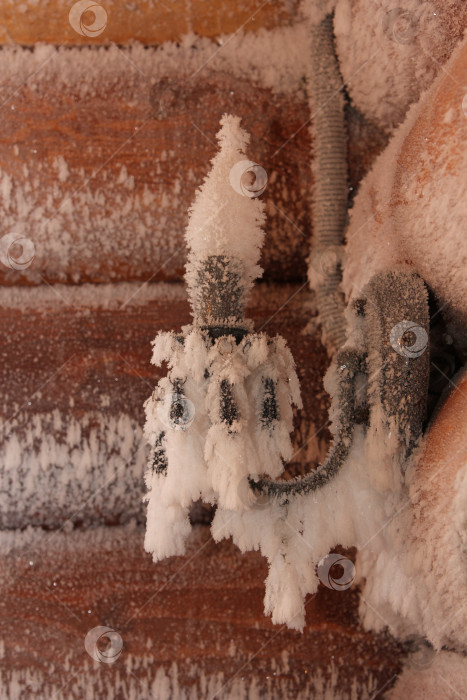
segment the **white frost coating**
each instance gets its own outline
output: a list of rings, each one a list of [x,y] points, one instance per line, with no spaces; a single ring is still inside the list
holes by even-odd
[[[428,478],[426,486],[408,475],[409,492],[401,503],[399,514],[386,527],[386,545],[377,547],[373,541],[370,546],[362,548],[358,555],[359,572],[365,580],[360,610],[364,626],[380,632],[387,625],[394,636],[401,637],[416,635],[427,638],[438,651],[443,645],[461,650],[467,646],[467,529],[465,517],[467,505],[467,463],[460,462],[455,487],[455,497],[447,508],[445,501],[437,502],[430,494]]]
[[[142,81],[147,85],[148,80],[154,82],[165,76],[179,77],[183,75],[189,76],[199,71],[201,76],[214,71],[226,71],[238,78],[247,78],[273,90],[278,93],[290,93],[298,89],[306,67],[307,57],[304,47],[308,41],[306,27],[299,22],[293,25],[272,30],[260,29],[254,33],[237,32],[219,37],[219,42],[190,33],[186,34],[177,42],[164,42],[160,47],[145,47],[136,42],[124,49],[127,60],[122,57],[122,49],[115,46],[102,47],[56,48],[50,45],[36,44],[32,50],[15,47],[3,46],[0,58],[0,65],[8,80],[3,86],[9,86],[8,96],[11,96],[11,87],[18,87],[26,82],[30,90],[41,92],[45,83],[54,84],[57,89],[77,89],[79,98],[83,99],[96,93],[101,83],[116,84],[122,80],[122,67],[125,66],[125,79],[129,84],[130,94],[125,89],[125,100],[131,100]],[[217,50],[222,40],[222,51]]]
[[[425,605],[430,589],[416,569],[411,556],[418,549],[411,532],[412,499],[410,479],[404,484],[396,424],[389,427],[380,404],[372,404],[369,429],[357,426],[349,456],[337,476],[323,488],[308,495],[296,497],[283,507],[272,498],[268,503],[255,501],[241,493],[247,473],[272,473],[273,462],[263,465],[258,450],[258,436],[251,429],[243,434],[243,444],[239,445],[219,423],[217,393],[203,387],[202,372],[208,362],[201,338],[192,337],[185,356],[174,337],[156,342],[154,359],[159,362],[170,357],[175,377],[185,380],[186,395],[195,407],[195,418],[182,442],[178,437],[168,437],[168,454],[190,455],[188,482],[180,478],[181,470],[177,465],[171,478],[147,471],[148,486],[158,490],[156,497],[163,508],[177,502],[184,509],[189,499],[202,494],[208,501],[211,497],[202,492],[202,481],[207,475],[208,485],[216,493],[217,511],[211,528],[215,540],[230,536],[241,550],[259,549],[267,559],[270,567],[266,582],[265,611],[272,615],[273,622],[301,630],[305,623],[305,595],[315,593],[318,585],[316,565],[335,545],[358,546],[357,578],[363,583],[362,614],[366,625],[379,630],[388,625],[395,635],[419,634],[428,637],[433,644],[440,645],[447,638],[440,633],[437,615]],[[390,216],[380,216],[384,249],[371,237],[371,227],[364,229],[373,201],[369,197],[368,210],[353,217],[348,239],[350,251],[344,279],[347,295],[358,294],[365,283],[379,270],[392,267],[399,258],[398,232]],[[148,521],[147,545],[156,559],[170,551],[177,554],[186,528],[185,514],[179,509],[176,529],[165,526],[166,534],[155,533],[161,520]],[[393,138],[385,157],[384,179],[374,182],[372,193],[382,191],[383,203],[389,204],[395,163],[401,147],[401,138]],[[247,417],[249,406],[240,390],[238,370],[225,357],[216,372],[232,381],[237,404]],[[154,448],[163,426],[155,422],[154,403],[147,402],[147,436]],[[462,616],[449,627],[448,640],[460,643],[465,624]],[[204,432],[190,433],[192,426],[200,425],[207,415],[213,423],[204,445]],[[337,387],[330,371],[324,384],[333,399],[336,395]],[[414,106],[403,129],[406,134],[418,115]],[[450,564],[459,549],[451,540]],[[360,246],[361,259],[355,256],[353,235]],[[216,346],[213,361],[221,355],[220,347]],[[355,331],[352,342],[363,342]],[[462,570],[452,566],[453,578]],[[367,202],[363,189],[359,201]],[[200,403],[199,388],[206,398]],[[208,470],[203,471],[203,458],[208,464]],[[162,394],[170,387],[162,384]]]
[[[137,419],[111,409],[116,396],[99,390],[99,384],[80,386],[83,391],[95,391],[97,402],[92,401],[94,408],[103,410],[76,414],[71,394],[70,409],[48,413],[30,409],[4,425],[0,449],[0,522],[2,527],[24,527],[30,522],[58,528],[68,518],[80,520],[87,526],[103,518],[111,522],[121,522],[130,517],[145,519],[145,508],[141,501],[144,491],[143,475],[147,459],[147,448],[141,441],[142,431]],[[161,307],[172,308],[174,303],[187,310],[186,290],[183,284],[158,283],[152,284],[127,283],[94,285],[43,285],[39,287],[0,287],[0,308],[19,314],[25,320],[21,325],[27,330],[31,314],[54,313],[86,317],[98,310],[123,308],[123,313],[130,319],[135,310],[156,323]],[[301,303],[312,303],[306,290],[297,295],[297,285],[264,285],[252,291],[250,302],[261,318],[272,307],[279,308],[292,297],[287,308],[302,317]],[[324,449],[324,437],[309,440],[298,456],[302,462],[319,459]],[[7,380],[2,394],[4,422],[20,409],[21,400],[9,393]],[[315,434],[317,427],[307,423],[302,437]],[[261,450],[266,450],[268,445],[263,442]]]
[[[162,379],[145,405],[146,414],[145,435],[152,447],[146,481],[149,492],[146,499],[149,503],[145,548],[153,554],[155,561],[170,554],[183,554],[183,541],[189,533],[187,514],[190,503],[199,499],[218,504],[218,511],[249,508],[256,500],[247,482],[248,474],[264,473],[276,478],[283,470],[282,460],[291,458],[292,403],[301,408],[299,389],[292,356],[281,337],[269,342],[265,335],[249,334],[238,346],[222,337],[211,345],[211,341],[200,329],[185,327],[185,345],[177,341],[173,333],[160,333],[154,342],[153,364],[158,365],[167,360],[170,370],[168,376]],[[265,375],[276,382],[280,419],[271,429],[262,427],[261,391]],[[188,404],[187,424],[179,427],[169,416],[175,380],[181,382],[184,402]],[[229,426],[221,417],[221,383],[229,381],[239,416]],[[168,465],[166,471],[153,469],[153,454],[163,447]],[[163,515],[168,508],[168,518]]]
[[[163,663],[152,653],[134,655],[123,647],[124,651],[112,667],[113,674],[103,674],[101,667],[90,659],[79,660],[80,665],[78,671],[76,665],[76,651],[71,652],[65,656],[62,666],[66,673],[60,676],[56,664],[42,664],[40,669],[0,669],[0,700],[21,700],[34,697],[74,700],[78,698],[98,698],[123,697],[132,700],[199,700],[228,699],[261,700],[266,697],[291,698],[300,700],[371,700],[379,688],[378,680],[369,672],[361,681],[353,680],[351,685],[342,668],[331,663],[328,667],[314,669],[303,678],[303,673],[287,671],[282,659],[276,665],[273,678],[259,672],[232,676],[229,671],[207,672],[202,659]],[[152,647],[152,639],[148,637],[147,646]],[[50,681],[58,676],[60,680]]]
[[[280,624],[285,623],[291,628],[302,630],[305,623],[304,595],[315,593],[319,583],[316,571],[317,563],[338,544],[347,547],[365,544],[371,537],[375,547],[381,547],[385,538],[384,532],[376,534],[401,504],[401,479],[399,465],[387,449],[385,432],[374,426],[372,432],[365,438],[361,430],[357,428],[355,440],[348,459],[336,477],[324,487],[305,496],[294,497],[288,506],[280,507],[273,500],[266,506],[241,512],[227,512],[217,511],[212,525],[213,537],[218,540],[229,535],[241,550],[259,549],[268,560],[270,569],[266,584],[265,610],[272,613],[273,622]]]
[[[349,211],[350,222],[346,235],[345,262],[343,273],[342,287],[347,299],[357,297],[368,282],[379,271],[392,268],[401,258],[400,245],[396,231],[394,218],[391,214],[391,201],[395,167],[405,137],[416,120],[418,110],[415,105],[410,110],[405,122],[396,132],[384,151],[375,162],[371,170],[361,184],[353,208]]]
[[[89,411],[78,420],[56,410],[52,413],[23,416],[19,414],[5,426],[0,447],[0,527],[24,527],[29,523],[59,528],[66,521],[83,523],[87,525],[104,520],[125,522],[131,518],[143,519],[141,500],[143,494],[142,481],[147,454],[140,426],[135,419],[125,414],[109,415],[104,412]]]
[[[40,273],[50,275],[56,280],[81,281],[84,269],[89,277],[101,277],[103,260],[112,259],[118,249],[118,258],[130,277],[138,275],[139,261],[153,259],[164,263],[170,259],[170,269],[179,269],[185,262],[179,236],[180,220],[172,215],[185,200],[179,189],[193,184],[193,172],[189,170],[169,187],[162,185],[164,162],[155,163],[151,190],[132,188],[131,181],[116,183],[120,171],[118,155],[111,168],[103,167],[93,178],[71,162],[67,163],[68,174],[62,166],[58,174],[56,165],[35,157],[32,143],[30,151],[21,151],[21,159],[28,161],[21,174],[5,169],[0,175],[0,189],[4,230],[22,234],[32,239],[36,249],[35,263],[26,270],[28,278],[40,284]],[[85,109],[87,99],[92,101],[91,109],[97,109],[96,101],[113,90],[118,92],[129,106],[139,105],[134,117],[140,127],[151,113],[150,89],[163,78],[175,81],[193,76],[196,81],[222,73],[271,89],[278,95],[294,94],[303,100],[303,78],[309,69],[309,32],[301,17],[296,24],[278,29],[221,37],[222,51],[217,42],[190,34],[183,37],[178,43],[168,42],[159,47],[143,47],[137,43],[128,47],[61,47],[38,45],[31,49],[3,46],[0,55],[0,71],[4,78],[0,87],[0,98],[8,109],[23,97],[23,87],[40,97],[47,90],[55,104],[60,103],[50,92],[51,85],[58,94],[73,95]],[[381,28],[381,18],[375,13],[373,0],[369,10],[365,4],[359,17],[353,21],[339,52],[341,69],[356,90],[361,76],[361,90],[370,85],[366,69],[375,70],[373,58],[359,70],[375,49],[373,31]],[[378,77],[369,94],[378,109],[383,103],[378,92],[394,78],[393,95],[404,75],[404,84],[416,91],[415,99],[434,71],[423,71],[417,62],[424,56],[420,50],[412,63],[404,64],[407,47],[387,40],[395,53]],[[428,40],[441,41],[437,59],[441,65],[450,52],[452,40],[441,18],[434,38],[431,32]],[[306,198],[307,194],[302,183],[296,181],[290,189],[290,197]],[[288,239],[281,238],[274,223],[273,234],[285,250]],[[107,208],[109,186],[113,188],[113,205]],[[173,160],[174,150],[166,150],[164,159]],[[50,183],[44,199],[44,180]],[[371,116],[371,104],[362,110]],[[141,96],[148,95],[147,110]]]
[[[239,118],[224,115],[219,135],[220,149],[191,209],[186,235],[189,248],[186,278],[193,309],[194,326],[184,326],[181,337],[171,333],[159,333],[154,342],[153,363],[159,365],[165,361],[169,366],[168,376],[162,379],[145,405],[146,417],[145,434],[152,448],[146,479],[149,501],[145,547],[155,559],[184,552],[184,540],[189,533],[188,506],[200,498],[218,505],[218,511],[249,509],[256,500],[247,478],[262,473],[276,478],[283,470],[283,461],[291,458],[292,405],[302,406],[293,358],[284,340],[278,336],[272,341],[263,333],[243,333],[252,326],[244,317],[242,302],[235,307],[234,332],[230,326],[230,308],[227,296],[241,294],[241,301],[261,270],[257,265],[263,239],[264,206],[258,199],[241,195],[231,182],[232,168],[240,161],[246,161],[244,150],[250,137],[240,128]],[[222,256],[241,273],[225,291],[224,278],[209,277],[205,265],[210,256]],[[205,306],[216,309],[205,313],[217,322],[200,320],[197,311]],[[217,329],[220,323],[226,332],[218,338],[208,331]],[[198,273],[205,275],[199,284]]]
[[[162,282],[155,284],[147,284],[122,282],[111,284],[93,284],[71,285],[61,284],[37,286],[33,288],[18,286],[0,286],[0,308],[22,311],[36,311],[53,310],[62,311],[68,308],[77,310],[108,309],[130,308],[147,304],[156,301],[169,303],[182,302],[186,299],[186,292],[181,284],[170,284]]]
[[[413,662],[409,656],[407,665],[398,679],[394,687],[387,696],[387,700],[429,700],[457,700],[467,697],[467,656],[446,651],[440,651],[426,667],[417,667],[417,658]]]
[[[197,192],[194,203],[190,209],[190,217],[186,232],[186,239],[189,250],[185,279],[192,297],[197,284],[197,272],[203,260],[209,255],[220,255],[232,257],[242,262],[243,274],[242,284],[245,292],[250,289],[255,279],[261,276],[263,270],[257,264],[264,238],[265,204],[261,200],[240,194],[232,185],[230,175],[233,168],[240,162],[247,160],[245,153],[250,137],[240,126],[240,118],[225,114],[221,121],[222,129],[217,133],[220,149],[212,161],[212,168]],[[235,174],[240,186],[241,172]]]
[[[85,278],[101,279],[103,267],[116,256],[121,270],[131,279],[141,275],[141,261],[154,260],[155,267],[164,266],[161,273],[178,274],[185,261],[185,252],[179,232],[186,222],[174,213],[186,210],[186,193],[193,185],[195,176],[192,169],[179,162],[182,147],[164,150],[154,164],[147,184],[135,181],[130,173],[129,152],[138,146],[138,130],[148,128],[155,115],[150,101],[164,95],[163,78],[176,85],[180,80],[193,82],[193,86],[228,76],[270,89],[277,95],[295,95],[302,101],[302,78],[306,65],[307,51],[302,49],[308,40],[305,27],[298,24],[273,31],[262,30],[246,36],[239,32],[225,38],[221,52],[217,42],[190,34],[176,42],[167,42],[159,47],[144,47],[136,43],[123,49],[115,46],[59,48],[37,45],[32,50],[3,46],[0,55],[0,72],[5,78],[0,86],[0,100],[8,110],[24,99],[24,88],[40,99],[47,93],[54,109],[62,109],[66,96],[79,101],[83,110],[100,113],[100,101],[117,92],[134,118],[121,142],[129,140],[129,146],[122,150],[120,140],[109,155],[114,157],[110,166],[98,155],[100,144],[89,139],[85,146],[93,149],[96,162],[95,172],[80,167],[67,156],[68,176],[63,162],[37,157],[32,143],[21,153],[20,160],[27,163],[22,170],[5,165],[0,172],[0,199],[3,229],[25,235],[34,242],[36,253],[34,263],[24,272],[29,280],[42,284],[41,275],[53,280],[79,282]],[[287,238],[278,218],[271,232],[285,248],[293,234],[292,223]],[[294,197],[305,198],[305,186],[303,182],[294,192]],[[201,124],[188,127],[195,133]],[[112,203],[109,207],[109,187],[112,191]],[[129,177],[125,178],[125,164]]]
[[[22,700],[26,698],[106,698],[116,697],[165,700],[211,700],[215,698],[242,698],[253,700],[268,697],[326,700],[370,700],[382,682],[369,671],[360,681],[349,679],[345,666],[331,662],[327,665],[312,659],[306,664],[308,673],[303,675],[303,667],[295,668],[286,650],[270,659],[271,678],[267,678],[262,662],[255,668],[245,668],[244,661],[250,656],[246,649],[238,649],[237,656],[231,659],[232,667],[220,672],[210,670],[219,668],[218,646],[226,641],[221,628],[210,631],[207,638],[196,638],[197,643],[192,658],[183,657],[170,664],[174,645],[184,644],[170,634],[162,639],[150,629],[139,633],[138,654],[131,654],[130,637],[134,642],[134,635],[106,620],[104,609],[102,624],[108,624],[121,634],[124,644],[122,654],[108,669],[112,675],[102,673],[102,665],[95,663],[87,656],[83,646],[84,636],[77,629],[76,645],[62,648],[52,656],[41,656],[34,668],[26,668],[19,658],[20,669],[14,662],[0,664],[0,699],[5,700]],[[24,562],[31,562],[31,575],[48,562],[59,562],[66,568],[68,593],[81,584],[79,577],[80,569],[94,560],[91,553],[99,552],[105,563],[107,556],[121,561],[125,553],[140,551],[142,531],[131,522],[124,526],[47,532],[39,528],[28,527],[25,531],[0,532],[0,552],[10,564],[0,569],[0,586],[11,587],[11,578],[15,565],[24,576]],[[196,526],[189,553],[194,556],[209,539],[203,526]],[[10,618],[5,629],[5,643],[7,654],[14,652],[8,642],[14,635],[9,630],[18,631],[18,622]],[[129,595],[125,575],[111,581],[115,595]],[[29,643],[39,648],[38,636],[42,633],[42,626],[31,624]],[[331,630],[327,635],[321,634],[321,639],[329,637],[336,644],[338,633]],[[166,574],[154,578],[161,584],[166,584]],[[180,585],[189,585],[191,577],[188,573]],[[47,587],[47,576],[42,583]]]
[[[64,182],[68,179],[69,173],[68,164],[62,154],[55,159],[53,164],[57,171],[60,182]]]
[[[462,10],[461,3],[451,0],[445,0],[441,4],[435,0],[406,0],[399,5],[391,0],[337,0],[334,23],[337,49],[342,74],[352,101],[359,110],[388,131],[401,122],[408,108],[431,83],[461,37],[460,25],[454,33],[456,15]]]
[[[467,178],[467,152],[457,146],[465,140],[467,133],[467,121],[461,108],[464,91],[460,84],[457,89],[458,98],[453,117],[445,124],[439,124],[435,144],[425,141],[426,147],[420,145],[420,138],[415,128],[419,121],[423,122],[433,105],[437,106],[437,96],[446,77],[444,71],[422,96],[419,102],[411,107],[404,122],[396,131],[388,146],[363,181],[353,207],[350,213],[342,287],[347,299],[358,296],[361,290],[373,275],[380,270],[409,262],[435,293],[445,318],[453,324],[451,334],[460,348],[467,348],[467,278],[465,271],[467,264],[467,247],[465,233],[465,222],[467,218],[467,201],[465,195],[465,182]],[[446,67],[448,73],[465,47],[465,41],[454,52]],[[416,162],[409,162],[407,171],[404,155],[413,146],[417,155]]]
[[[374,405],[371,411],[370,425],[366,433],[358,425],[349,457],[335,478],[323,488],[306,496],[295,497],[287,506],[281,507],[273,500],[258,509],[233,512],[217,511],[212,525],[213,537],[217,540],[230,536],[242,551],[257,549],[267,558],[270,567],[266,584],[265,611],[272,613],[273,622],[301,630],[305,623],[304,595],[314,593],[319,585],[315,566],[337,544],[357,547],[356,579],[362,586],[360,611],[364,626],[378,632],[388,628],[395,637],[402,638],[413,635],[426,638],[438,649],[444,644],[461,650],[467,645],[467,531],[466,524],[467,484],[467,465],[459,465],[454,491],[456,495],[450,506],[433,504],[414,479],[415,469],[423,443],[407,464],[402,465],[398,456],[395,425],[388,431],[385,417],[380,406]],[[332,396],[336,392],[329,371],[324,384]],[[430,513],[428,517],[419,516],[421,505]]]

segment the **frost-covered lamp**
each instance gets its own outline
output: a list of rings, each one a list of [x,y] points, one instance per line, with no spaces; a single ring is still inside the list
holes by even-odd
[[[247,159],[244,151],[250,137],[240,128],[240,119],[225,115],[218,135],[220,149],[191,209],[186,235],[189,252],[185,275],[194,323],[181,329],[182,333],[159,333],[154,342],[153,364],[168,363],[168,376],[160,380],[152,396],[146,403],[146,435],[152,447],[151,463],[146,474],[148,513],[145,546],[156,560],[169,555],[183,553],[185,539],[190,530],[188,512],[190,504],[200,498],[227,510],[246,510],[258,499],[249,481],[255,473],[276,477],[284,470],[283,462],[291,458],[292,404],[301,407],[299,387],[292,356],[283,338],[254,332],[252,322],[244,317],[244,305],[254,280],[262,274],[258,261],[263,240],[264,204],[257,197],[266,185],[264,170]]]
[[[159,333],[154,342],[153,364],[167,362],[169,370],[146,403],[145,433],[152,449],[146,477],[148,509],[145,547],[155,560],[185,552],[185,540],[191,529],[188,514],[190,504],[200,499],[218,506],[211,528],[215,540],[231,536],[242,551],[260,549],[270,566],[266,583],[265,610],[274,621],[301,630],[305,623],[304,598],[318,589],[317,565],[336,543],[349,547],[378,533],[387,505],[397,503],[401,492],[402,466],[421,433],[429,365],[426,343],[428,323],[427,294],[422,280],[410,270],[384,270],[373,277],[347,313],[349,338],[335,354],[325,378],[325,387],[330,395],[333,442],[324,463],[303,478],[279,481],[285,462],[291,458],[292,406],[302,407],[293,358],[283,338],[255,332],[243,313],[247,295],[262,269],[257,265],[263,240],[264,204],[255,196],[264,189],[265,175],[244,154],[249,139],[236,117],[224,116],[219,136],[220,149],[192,207],[186,237],[189,251],[185,277],[194,321],[179,333]],[[248,182],[255,169],[258,177]]]

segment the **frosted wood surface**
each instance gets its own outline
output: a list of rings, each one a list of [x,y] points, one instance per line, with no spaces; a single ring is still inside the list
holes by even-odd
[[[2,535],[0,621],[1,636],[3,641],[0,675],[4,689],[11,678],[23,692],[9,697],[112,698],[201,698],[312,698],[319,700],[330,697],[334,699],[356,697],[360,700],[378,697],[394,683],[401,664],[401,649],[393,639],[362,631],[357,618],[358,590],[333,591],[323,587],[307,603],[307,624],[303,635],[274,625],[262,614],[266,561],[256,552],[243,555],[227,540],[215,545],[206,527],[198,526],[190,539],[186,557],[173,557],[155,565],[143,550],[143,529],[99,528],[91,532],[10,534]],[[122,654],[113,665],[92,661],[83,647],[86,632],[101,624],[118,631],[123,641]],[[161,676],[166,675],[164,688]]]
[[[47,0],[43,2],[28,0],[19,3],[14,0],[3,0],[0,4],[0,42],[7,44],[16,43],[24,45],[31,45],[41,42],[70,45],[101,44],[124,44],[137,40],[146,45],[159,44],[165,41],[175,41],[188,32],[194,32],[200,36],[213,37],[232,33],[241,28],[248,32],[257,30],[262,27],[269,29],[281,24],[285,24],[296,18],[299,4],[298,0],[291,2],[281,1],[272,3],[255,0],[219,0],[214,3],[206,0],[169,0],[162,2],[155,0],[141,0],[137,2],[102,0],[97,3],[105,9],[107,16],[107,23],[103,32],[87,38],[74,31],[68,20],[70,10],[74,3],[67,0]],[[85,26],[94,20],[91,16],[83,19]]]
[[[0,322],[3,329],[0,402],[2,418],[0,476],[0,526],[5,527],[23,527],[29,524],[59,527],[70,517],[74,523],[121,522],[133,517],[142,520],[145,516],[143,474],[148,453],[141,431],[144,424],[143,402],[151,395],[157,379],[167,372],[151,365],[152,341],[159,330],[179,329],[191,319],[184,286],[156,283],[142,288],[138,285],[57,286],[53,291],[47,284],[39,288],[4,288],[0,290]],[[315,465],[324,454],[328,441],[328,397],[322,385],[322,377],[327,367],[326,355],[315,330],[310,336],[301,333],[314,313],[309,292],[300,286],[262,286],[252,296],[247,312],[257,327],[273,337],[278,332],[287,340],[294,356],[302,389],[304,409],[297,414],[294,444],[296,453],[289,467],[290,475],[303,471],[308,463]]]
[[[269,172],[267,238],[262,261],[270,277],[304,277],[309,233],[309,136],[306,128],[273,159],[274,152],[308,120],[307,105],[296,98],[272,96],[271,91],[222,73],[193,83],[182,81],[177,86],[163,80],[153,87],[142,77],[139,91],[125,99],[127,64],[120,59],[116,72],[116,85],[101,83],[94,94],[81,101],[73,92],[49,86],[45,93],[31,93],[26,86],[14,100],[15,110],[4,110],[0,116],[3,131],[0,146],[0,168],[12,181],[11,198],[2,197],[6,231],[19,232],[34,241],[37,257],[24,273],[1,266],[0,281],[5,283],[59,281],[163,280],[182,279],[186,255],[184,233],[193,196],[210,168],[209,162],[217,150],[215,135],[219,129],[219,120],[226,111],[239,115],[252,135],[251,157]]]
[[[413,106],[406,120],[396,133],[362,184],[356,199],[347,233],[346,259],[343,275],[343,289],[347,297],[358,293],[378,270],[407,264],[411,265],[433,293],[459,353],[465,357],[467,345],[467,285],[465,271],[467,263],[467,249],[464,227],[466,213],[465,186],[467,166],[463,145],[467,135],[466,103],[463,77],[467,69],[467,43],[465,39],[454,51],[446,65],[417,105]]]
[[[458,43],[462,40],[467,23],[467,6],[464,0],[450,0],[441,4],[435,0],[405,0],[403,7],[384,2],[376,4],[371,0],[341,0],[335,5],[334,25],[336,48],[342,74],[347,86],[348,95],[356,107],[382,127],[389,131],[402,122],[409,106],[417,101],[439,72],[449,75],[449,70],[444,66]]]
[[[266,238],[261,262],[266,278],[284,281],[304,280],[311,236],[311,161],[310,116],[302,79],[305,63],[295,65],[274,56],[296,38],[294,34],[270,38],[270,55],[252,42],[232,48],[236,38],[214,57],[216,46],[200,44],[160,49],[76,49],[37,52],[0,53],[0,70],[7,77],[0,89],[0,100],[5,104],[0,113],[0,209],[3,219],[2,232],[25,236],[35,244],[35,259],[23,271],[0,265],[0,284],[137,280],[181,280],[186,259],[184,236],[189,208],[217,150],[216,135],[222,115],[227,112],[242,117],[242,125],[252,136],[247,156],[266,169],[269,183],[263,197],[267,211]],[[385,141],[380,132],[348,109],[350,186],[354,189]],[[274,74],[275,88],[267,85]],[[268,61],[276,62],[268,74]]]

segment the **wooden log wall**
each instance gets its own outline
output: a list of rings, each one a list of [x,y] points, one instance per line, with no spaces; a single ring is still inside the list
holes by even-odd
[[[299,22],[298,2],[148,0],[99,3],[106,13],[105,31],[88,36],[70,26],[71,1],[0,0],[0,196],[2,235],[15,232],[34,241],[34,261],[22,269],[0,265],[1,378],[0,553],[0,695],[10,698],[134,698],[291,697],[380,698],[394,685],[405,654],[400,644],[389,636],[364,631],[358,621],[358,588],[336,593],[323,587],[307,603],[307,625],[303,635],[273,626],[263,614],[265,560],[256,552],[243,555],[228,541],[215,546],[205,525],[211,514],[197,507],[192,514],[195,530],[186,555],[154,565],[143,550],[142,474],[145,461],[142,405],[160,374],[150,363],[150,343],[158,330],[176,328],[190,321],[182,280],[185,255],[183,235],[188,209],[216,151],[215,134],[223,112],[238,113],[251,136],[251,156],[267,170],[267,237],[262,259],[266,282],[252,296],[248,312],[258,328],[283,335],[291,345],[301,382],[305,411],[296,417],[296,457],[288,474],[303,472],[327,450],[327,397],[321,384],[328,362],[314,319],[313,299],[304,285],[310,241],[311,142],[308,104],[304,88],[271,89],[255,72],[209,60],[201,72],[196,54],[211,55],[239,30],[252,39]],[[348,105],[350,193],[355,191],[388,136]],[[83,646],[87,632],[101,624],[116,630],[124,641],[121,656],[112,665],[93,661]],[[171,63],[161,44],[173,41]]]
[[[14,233],[32,241],[35,256],[30,266],[0,267],[0,284],[84,283],[90,282],[182,280],[186,255],[184,236],[189,207],[216,151],[220,117],[226,112],[241,116],[243,125],[251,134],[250,157],[263,166],[269,177],[264,199],[267,209],[267,234],[261,262],[267,279],[281,282],[304,281],[311,237],[310,206],[312,144],[309,129],[309,107],[303,88],[298,92],[280,93],[259,85],[254,79],[206,67],[196,76],[188,74],[197,51],[180,49],[178,60],[189,63],[180,75],[171,67],[171,75],[161,75],[156,49],[123,51],[115,47],[61,50],[38,57],[27,52],[14,61],[10,52],[0,52],[0,69],[7,77],[0,89],[0,99],[5,105],[0,114],[0,195],[4,234]],[[358,182],[386,141],[386,136],[349,107],[350,193],[356,190]]]
[[[85,532],[51,532],[42,539],[35,535],[12,536],[12,552],[1,569],[0,630],[3,641],[0,675],[4,688],[16,689],[11,698],[129,698],[286,698],[337,698],[380,698],[395,681],[403,656],[401,646],[387,635],[377,635],[363,631],[358,622],[358,590],[334,591],[323,587],[307,602],[307,626],[303,634],[273,624],[263,614],[265,562],[256,551],[241,556],[231,542],[214,543],[205,527],[197,526],[184,558],[174,557],[155,565],[141,553],[144,532],[131,527],[102,528]],[[87,634],[101,625],[112,629],[119,635],[123,645],[115,663],[100,663],[92,659],[83,645]],[[97,637],[92,647],[99,649]]]
[[[104,0],[89,5],[98,5],[104,9],[104,14],[97,8],[97,14],[91,9],[82,13],[83,30],[95,23],[95,27],[87,34],[81,34],[72,27],[69,20],[69,13],[74,3],[70,0],[49,0],[46,4],[31,0],[24,0],[20,5],[12,0],[1,0],[0,5],[0,42],[4,44],[17,44],[25,46],[32,46],[40,42],[58,45],[118,44],[123,45],[137,41],[144,45],[156,45],[168,41],[175,41],[189,32],[206,37],[215,38],[241,30],[251,32],[283,26],[296,21],[299,8],[299,0],[271,2],[218,0],[214,3],[207,0],[167,0],[163,2],[156,0],[140,0],[136,2],[129,0]]]
[[[2,326],[8,329],[2,344],[6,360],[1,366],[3,433],[0,450],[3,466],[0,472],[0,490],[3,494],[0,527],[23,528],[30,524],[50,528],[60,527],[67,521],[80,525],[122,523],[134,518],[143,523],[145,516],[143,476],[148,454],[142,435],[144,420],[143,402],[151,395],[156,382],[167,371],[151,365],[151,342],[159,330],[178,329],[191,321],[184,285],[158,283],[142,288],[136,284],[56,286],[54,292],[48,284],[37,291],[35,301],[29,287],[17,290],[13,307],[11,288],[0,290],[0,318]],[[324,456],[329,440],[327,408],[329,399],[322,386],[322,374],[327,362],[325,351],[315,334],[304,334],[303,330],[314,314],[311,295],[303,285],[269,285],[252,295],[247,312],[257,326],[273,338],[276,332],[289,339],[301,382],[304,409],[297,412],[294,439],[295,455],[288,467],[288,475],[302,473]]]

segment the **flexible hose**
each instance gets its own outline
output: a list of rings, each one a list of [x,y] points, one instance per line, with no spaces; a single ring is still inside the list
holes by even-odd
[[[256,481],[250,478],[249,482],[252,489],[256,492],[279,498],[280,505],[286,505],[291,497],[307,494],[324,486],[338,473],[349,453],[352,445],[355,424],[356,380],[358,373],[364,371],[364,362],[356,350],[346,349],[338,352],[335,359],[338,384],[336,402],[339,408],[338,430],[332,446],[323,464],[304,477],[283,481],[276,481],[264,478]]]
[[[339,386],[337,399],[338,413],[338,433],[324,463],[305,477],[281,482],[268,479],[249,480],[254,491],[278,497],[281,503],[288,503],[288,498],[321,488],[337,474],[348,455],[352,442],[355,420],[355,381],[357,373],[362,370],[362,360],[355,351],[339,351],[346,339],[346,324],[344,314],[344,298],[339,290],[345,226],[347,217],[347,140],[344,122],[342,83],[334,47],[333,16],[329,14],[318,24],[311,22],[311,68],[308,78],[308,91],[313,137],[312,171],[314,176],[312,195],[312,213],[313,247],[310,254],[308,275],[311,287],[315,289],[319,316],[324,342],[337,367]]]
[[[313,248],[309,258],[308,278],[316,293],[317,304],[324,342],[330,354],[334,354],[346,341],[346,327],[344,315],[344,299],[339,289],[341,278],[341,266],[348,201],[347,176],[347,137],[344,123],[342,81],[334,48],[333,16],[329,13],[319,24],[311,24],[311,44],[310,71],[308,77],[308,90],[313,138],[312,170],[314,177],[312,193],[312,214]]]

